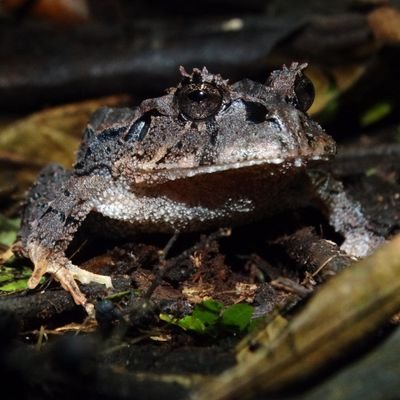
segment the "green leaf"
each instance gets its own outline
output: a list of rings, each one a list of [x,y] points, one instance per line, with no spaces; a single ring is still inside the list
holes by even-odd
[[[16,218],[17,219],[9,219],[2,215],[0,215],[0,243],[9,246],[15,241],[20,224],[20,219]]]
[[[364,113],[361,117],[360,122],[363,127],[368,126],[381,120],[388,115],[393,111],[393,106],[391,103],[385,102],[381,102],[376,104],[364,112]]]
[[[8,272],[8,268],[1,268],[0,271],[0,283],[9,281],[13,279],[14,277],[14,276],[9,270]]]
[[[164,321],[168,323],[175,324],[177,325],[178,321],[178,319],[169,314],[161,313],[159,315],[160,320]]]
[[[253,312],[253,307],[247,304],[234,304],[225,310],[222,315],[222,324],[227,327],[239,329],[241,332],[249,326]]]
[[[205,326],[210,327],[216,324],[220,316],[220,313],[223,307],[223,304],[217,301],[213,300],[206,300],[195,306],[192,316],[202,322]]]
[[[178,326],[185,330],[189,330],[204,334],[204,333],[213,335],[226,334],[226,330],[233,331],[243,331],[253,326],[251,318],[253,311],[253,307],[247,304],[236,304],[224,309],[223,303],[213,300],[207,300],[196,305],[193,311],[192,315],[188,315],[180,319],[168,314],[160,314],[160,319],[164,321]]]
[[[214,311],[215,313],[219,313],[222,310],[224,306],[223,303],[216,300],[211,299],[207,299],[198,304],[195,308],[199,307],[203,307],[209,309],[207,310]]]
[[[178,326],[185,330],[190,330],[195,331],[201,333],[205,333],[207,329],[206,327],[201,320],[199,320],[191,315],[186,316],[180,319],[174,317],[168,314],[160,314],[160,319],[164,321]]]
[[[178,325],[184,329],[186,330],[190,330],[195,331],[201,333],[205,333],[207,329],[206,325],[200,320],[193,316],[188,315],[179,320]]]
[[[19,279],[7,284],[0,286],[0,291],[11,292],[15,291],[24,290],[28,288],[27,284],[28,280],[29,279]]]
[[[27,283],[30,277],[32,272],[31,268],[27,267],[17,268],[1,266],[0,269],[0,283],[2,284],[0,287],[0,291],[6,292],[10,292],[15,291],[24,290],[28,288]],[[44,282],[45,278],[42,278],[40,282]]]

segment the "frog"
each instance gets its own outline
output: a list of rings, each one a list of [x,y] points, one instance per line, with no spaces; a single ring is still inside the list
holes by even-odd
[[[181,81],[159,97],[143,100],[137,107],[101,108],[93,114],[84,132],[74,165],[69,170],[55,163],[45,167],[28,193],[22,216],[20,239],[23,253],[33,262],[33,271],[28,283],[29,288],[36,288],[44,274],[50,274],[90,314],[94,308],[76,282],[87,284],[93,282],[112,287],[111,277],[86,271],[73,263],[65,254],[76,235],[85,227],[90,232],[111,237],[129,237],[141,233],[171,233],[197,231],[244,224],[274,215],[284,210],[316,203],[322,204],[334,229],[344,237],[343,248],[354,256],[365,256],[384,241],[370,228],[360,206],[349,198],[340,182],[327,180],[318,172],[318,166],[331,160],[337,152],[335,140],[307,114],[315,95],[313,84],[303,71],[308,64],[295,62],[271,72],[264,83],[246,78],[233,83],[218,74],[210,73],[205,66],[188,72],[180,66]]]

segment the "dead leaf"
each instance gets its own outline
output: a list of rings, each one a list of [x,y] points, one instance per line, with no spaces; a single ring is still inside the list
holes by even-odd
[[[129,96],[119,95],[64,105],[40,111],[18,120],[0,129],[0,187],[8,187],[11,183],[18,187],[20,194],[32,183],[41,168],[52,162],[57,162],[70,169],[74,160],[76,151],[79,145],[83,131],[92,113],[101,106],[114,106],[125,104],[129,101]]]
[[[385,7],[381,7],[374,10],[368,15],[368,22],[372,29],[374,35],[377,40],[383,43],[390,44],[398,44],[400,41],[400,11],[391,7],[387,6]]]

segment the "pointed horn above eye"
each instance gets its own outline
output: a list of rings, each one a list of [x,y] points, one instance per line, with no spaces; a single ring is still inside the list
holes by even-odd
[[[190,75],[186,70],[184,66],[180,65],[179,67],[179,71],[181,75],[181,76],[186,77],[191,77],[191,73]]]

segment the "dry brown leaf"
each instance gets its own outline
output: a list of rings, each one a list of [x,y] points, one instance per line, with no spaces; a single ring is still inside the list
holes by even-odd
[[[387,6],[385,7],[381,7],[374,10],[368,15],[368,22],[372,29],[374,35],[377,40],[383,43],[391,44],[400,43],[400,11],[391,7]]]
[[[32,182],[41,168],[51,162],[56,162],[70,168],[75,158],[75,153],[79,145],[83,131],[91,114],[100,107],[105,105],[114,106],[127,103],[129,98],[123,94],[119,96],[112,96],[94,100],[89,100],[47,109],[35,113],[11,123],[0,129],[0,188],[12,184],[23,190]]]
[[[236,282],[235,284],[235,288],[236,294],[238,298],[237,303],[243,302],[243,301],[251,303],[254,302],[254,298],[257,290],[257,285],[255,284],[240,282]]]
[[[95,100],[90,100],[56,107],[43,110],[16,121],[1,129],[0,134],[0,154],[6,154],[19,160],[40,165],[45,165],[50,162],[58,162],[68,167],[71,165],[74,159],[74,154],[79,144],[82,133],[91,114],[100,107],[106,105],[113,106],[127,101],[127,96],[113,96]]]

